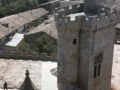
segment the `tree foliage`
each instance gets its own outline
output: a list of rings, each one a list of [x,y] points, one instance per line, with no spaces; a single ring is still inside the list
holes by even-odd
[[[45,34],[46,35],[44,35],[36,40],[36,45],[38,48],[39,52],[50,53],[56,52],[57,45],[56,44],[52,39]]]
[[[57,51],[57,45],[55,41],[51,38],[45,34],[43,35],[39,38],[37,38],[35,43],[25,43],[20,49],[20,51],[25,52],[33,52],[44,53],[48,53],[48,54],[52,53],[56,53]]]
[[[0,17],[3,17],[9,15],[14,14],[28,10],[35,8],[36,6],[42,3],[48,2],[50,0],[0,0]]]

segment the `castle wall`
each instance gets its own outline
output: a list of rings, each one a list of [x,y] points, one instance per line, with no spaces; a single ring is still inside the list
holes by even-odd
[[[88,90],[88,85],[89,77],[88,79],[89,69],[89,61],[90,61],[92,57],[91,56],[93,38],[93,33],[84,29],[81,29],[80,35],[79,39],[80,37],[80,43],[78,44],[80,44],[79,48],[80,46],[79,53],[79,62],[78,60],[79,64],[78,70],[79,68],[78,73],[79,71],[78,75],[79,73],[78,79],[79,77],[78,82],[79,80],[78,87],[82,90]]]
[[[89,81],[88,79],[89,84],[88,86],[89,90],[110,90],[111,76],[112,65],[113,55],[114,40],[115,30],[115,25],[112,25],[112,26],[105,29],[106,28],[104,28],[100,30],[99,29],[95,32],[93,32],[93,42],[92,46],[93,44],[92,48],[93,47],[91,51],[92,51],[91,58],[91,60],[89,62],[89,77],[88,75]],[[100,77],[94,78],[94,70],[95,56],[99,54],[103,53],[101,54],[103,54],[103,61],[101,63],[101,68],[100,75],[101,73]]]
[[[32,52],[31,53],[25,52],[14,52],[6,51],[2,51],[4,52],[0,52],[0,58],[7,59],[16,59],[29,60],[53,60],[51,61],[56,60],[57,60],[57,54],[56,53],[52,53],[49,55],[46,53],[36,54],[38,53]]]
[[[88,20],[84,21],[83,28],[81,31],[80,38],[80,53],[79,70],[79,85],[82,90],[110,90],[111,76],[112,65],[113,55],[114,39],[115,33],[115,29],[116,21],[117,23],[120,19],[119,14],[119,10],[116,14],[114,13],[104,13],[99,15],[99,18],[98,16],[94,16],[88,17]],[[94,76],[94,69],[95,57],[100,54],[103,54],[103,59],[101,63],[100,61],[101,65],[100,76],[99,75],[96,79]],[[106,16],[107,15],[109,16]]]
[[[85,9],[84,7],[84,12],[91,13],[96,13],[96,15],[99,11],[98,12],[99,7],[97,6],[106,6],[106,1],[108,0],[84,0],[84,5]]]
[[[66,90],[68,90],[68,84],[73,84],[74,86],[77,82],[77,73],[78,65],[77,67],[78,61],[78,54],[79,38],[79,31],[73,32],[75,31],[71,32],[69,32],[62,30],[64,31],[59,31],[58,38],[59,36],[58,42],[57,55],[58,55],[57,59],[59,67],[58,68],[58,83],[59,81],[58,85],[59,89],[64,88]],[[76,44],[73,45],[73,39],[76,39]]]
[[[72,21],[71,18],[71,16],[65,16],[63,15],[68,15],[72,13],[76,13],[77,11],[77,13],[82,12],[83,8],[83,3],[79,5],[73,5],[70,7],[59,8],[57,8],[61,10],[57,12],[56,11],[55,16],[56,26],[58,30],[58,42],[57,47],[58,45],[57,51],[58,49],[57,53],[58,69],[58,86],[59,90],[76,90],[71,88],[70,87],[69,85],[73,86],[77,85],[78,81],[78,62],[79,46],[79,35],[80,29],[82,25],[81,20],[82,22],[82,18],[84,14],[81,14],[75,17],[75,20]]]
[[[79,4],[81,2],[79,1],[61,1],[60,3],[60,7],[64,7],[76,4]]]

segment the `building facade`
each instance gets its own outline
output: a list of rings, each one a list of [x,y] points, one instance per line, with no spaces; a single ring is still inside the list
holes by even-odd
[[[113,57],[114,40],[116,23],[120,21],[120,11],[118,10],[111,11],[110,8],[105,7],[100,4],[102,3],[97,3],[100,1],[98,0],[84,0],[84,3],[72,5],[67,7],[61,8],[56,9],[54,16],[55,18],[56,25],[58,32],[58,46],[57,51],[58,49],[57,56],[58,66],[57,75],[58,89],[61,90],[75,90],[75,88],[71,88],[70,86],[76,87],[82,90],[110,90],[111,80],[112,65]]]

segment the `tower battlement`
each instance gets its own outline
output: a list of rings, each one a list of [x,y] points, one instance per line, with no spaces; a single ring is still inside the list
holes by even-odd
[[[116,24],[118,21],[119,23],[120,17],[120,10],[115,10],[113,11],[109,12],[111,11],[109,11],[105,13],[103,13],[96,15],[89,16],[85,19],[84,23],[84,27],[85,26],[89,28],[93,28],[93,29],[97,26],[99,28],[109,25],[111,24],[109,23],[113,24],[111,23]]]
[[[83,3],[79,4],[69,6],[62,8],[57,8],[55,14],[54,14],[56,25],[56,26],[58,29],[59,30],[68,30],[69,28],[69,32],[71,30],[74,31],[72,30],[76,31],[80,29],[81,25],[80,24],[82,17],[83,15],[84,17],[84,13],[82,13],[83,11],[83,7],[84,7]],[[74,17],[73,14],[76,14]]]
[[[84,14],[80,14],[80,15],[74,17],[73,21],[71,17],[72,16],[65,16],[59,17],[59,15],[55,15],[56,27],[59,28],[57,29],[62,31],[63,30],[76,31],[80,30],[80,29],[82,25],[80,22],[81,22],[82,18],[83,16],[84,18]]]
[[[66,7],[58,8],[55,9],[55,13],[58,13],[60,15],[69,15],[70,14],[83,12],[84,8],[84,3],[81,3],[72,5]]]
[[[56,26],[58,29],[59,30],[68,30],[77,31],[81,29],[82,25],[85,27],[95,29],[97,25],[98,29],[99,27],[103,27],[107,25],[108,23],[108,25],[113,22],[118,22],[120,18],[120,10],[118,10],[110,11],[110,9],[106,7],[102,7],[98,6],[99,8],[99,14],[84,13],[83,10],[84,6],[82,2],[81,4],[78,4],[62,8],[60,8],[56,9],[56,11],[54,15],[56,24]],[[81,22],[82,20],[82,24]]]

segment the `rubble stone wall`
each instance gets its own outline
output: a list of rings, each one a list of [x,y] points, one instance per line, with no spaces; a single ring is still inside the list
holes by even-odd
[[[49,56],[47,53],[43,53],[39,54],[35,52],[27,53],[29,52],[15,52],[5,51],[0,53],[0,58],[9,59],[17,59],[30,60],[57,60],[57,54],[55,53],[51,53]]]

